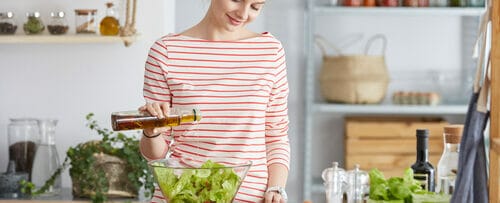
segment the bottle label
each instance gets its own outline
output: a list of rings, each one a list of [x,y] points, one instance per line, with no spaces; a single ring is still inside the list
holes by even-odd
[[[423,189],[428,190],[428,174],[422,173],[414,173],[414,179],[419,182],[422,188]]]

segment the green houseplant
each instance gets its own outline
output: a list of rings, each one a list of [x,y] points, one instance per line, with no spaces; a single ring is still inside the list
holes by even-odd
[[[97,121],[93,119],[94,113],[89,113],[86,117],[88,127],[92,130],[96,131],[102,138],[98,140],[81,143],[67,150],[66,157],[63,163],[46,182],[40,189],[34,191],[34,185],[29,182],[23,182],[22,192],[33,195],[43,194],[53,183],[55,179],[69,166],[69,171],[73,184],[73,196],[78,197],[90,197],[93,202],[102,202],[106,201],[108,197],[136,197],[140,188],[145,187],[145,197],[150,197],[154,189],[153,183],[154,179],[148,168],[147,161],[139,154],[139,141],[133,136],[128,136],[122,133],[111,131],[98,125]]]

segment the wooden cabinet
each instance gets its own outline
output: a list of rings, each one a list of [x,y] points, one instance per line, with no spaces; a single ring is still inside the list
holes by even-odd
[[[434,167],[436,167],[444,147],[443,142],[443,127],[449,123],[440,118],[418,117],[367,117],[347,117],[345,124],[346,147],[345,158],[346,168],[354,168],[354,164],[360,164],[362,170],[370,171],[373,168],[377,168],[383,172],[386,177],[398,176],[402,176],[404,171],[415,162],[416,140],[415,129],[424,128],[430,130],[429,143],[429,158]]]

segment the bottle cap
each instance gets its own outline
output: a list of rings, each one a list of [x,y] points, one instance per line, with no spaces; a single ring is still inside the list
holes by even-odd
[[[193,109],[194,121],[200,121],[202,118],[201,111],[198,109]]]
[[[416,136],[419,137],[428,138],[429,136],[429,130],[427,129],[417,129],[416,132]]]
[[[460,143],[463,131],[463,125],[449,125],[444,127],[445,142],[448,143],[454,144],[458,144]]]

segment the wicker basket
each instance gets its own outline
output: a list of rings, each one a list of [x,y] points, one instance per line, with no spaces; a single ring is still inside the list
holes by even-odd
[[[323,53],[323,64],[320,73],[319,79],[322,96],[329,102],[334,102],[356,104],[372,104],[379,103],[384,99],[387,89],[389,81],[389,77],[385,61],[384,55],[368,55],[368,52],[373,42],[379,39],[383,41],[383,52],[385,52],[386,42],[386,38],[382,35],[376,35],[367,41],[364,55],[344,55],[336,48],[323,38],[316,35],[316,40]],[[327,55],[326,51],[325,44],[337,51],[337,55]]]

